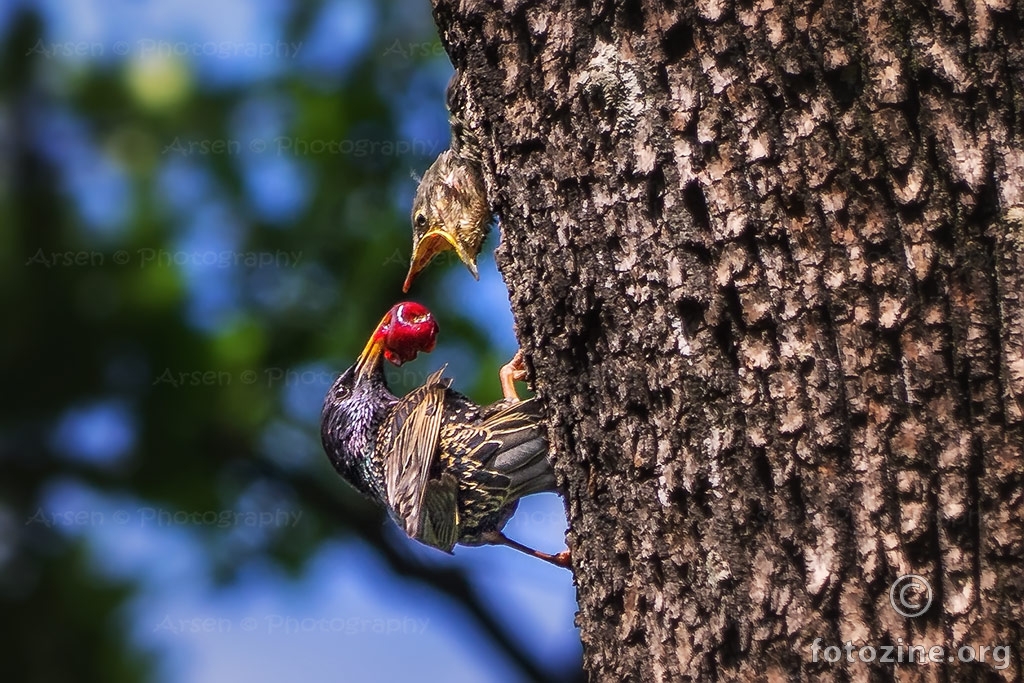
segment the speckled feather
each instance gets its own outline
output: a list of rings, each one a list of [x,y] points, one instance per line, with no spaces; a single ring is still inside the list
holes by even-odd
[[[407,292],[413,279],[438,253],[453,248],[475,278],[479,277],[476,261],[491,227],[491,213],[481,166],[481,149],[479,136],[466,121],[467,102],[465,89],[457,72],[449,84],[447,95],[450,116],[451,138],[450,147],[442,152],[425,172],[417,188],[412,207],[413,247],[409,272],[402,290]]]
[[[547,443],[537,401],[503,401],[482,407],[450,388],[441,367],[424,385],[397,403],[378,435],[376,452],[386,453],[384,463],[389,505],[410,536],[448,552],[457,543],[473,546],[482,532],[501,529],[512,514],[520,497],[538,492],[556,490],[553,473],[547,459]]]
[[[458,155],[450,149],[442,152],[424,174],[417,188],[413,203],[412,216],[414,246],[430,229],[443,226],[452,233],[472,258],[476,258],[490,229],[491,215],[486,196],[486,192],[479,164]]]
[[[479,137],[468,122],[466,90],[462,80],[461,71],[456,71],[450,80],[446,90],[446,103],[449,113],[449,121],[451,132],[450,148],[454,154],[462,158],[480,164],[482,159],[482,151]]]
[[[411,537],[450,553],[455,544],[479,545],[481,533],[501,530],[514,511],[521,496],[556,489],[552,469],[547,460],[548,446],[538,403],[533,399],[521,402],[504,400],[482,407],[450,388],[450,380],[442,378],[444,368],[431,375],[424,385],[398,400],[387,388],[381,371],[354,389],[343,385],[352,381],[349,370],[340,376],[328,394],[323,411],[322,434],[323,445],[338,472],[364,494],[384,503]]]

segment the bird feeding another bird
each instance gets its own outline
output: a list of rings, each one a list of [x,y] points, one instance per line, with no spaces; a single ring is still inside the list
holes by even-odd
[[[380,321],[355,364],[338,377],[325,397],[321,425],[322,446],[339,474],[363,494],[383,504],[411,538],[450,553],[455,545],[504,544],[559,566],[568,567],[568,550],[552,556],[508,539],[502,532],[522,496],[557,489],[548,456],[548,446],[540,404],[534,399],[521,401],[513,395],[483,407],[450,388],[451,380],[443,378],[444,367],[429,376],[425,384],[399,399],[388,388],[383,370],[383,360],[399,365],[435,348],[438,326],[429,310],[418,303],[406,302],[394,305]]]

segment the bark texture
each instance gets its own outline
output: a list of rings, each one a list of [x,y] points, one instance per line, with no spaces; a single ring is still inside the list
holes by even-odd
[[[537,392],[548,402],[558,473],[566,488],[586,668],[594,680],[1020,680],[1024,609],[1024,52],[1022,5],[1011,0],[943,0],[933,3],[870,0],[545,3],[435,0],[435,18],[465,88],[466,120],[482,137],[489,198],[502,224],[501,266]],[[1010,647],[1009,662],[905,664],[813,661],[812,645],[921,645]],[[889,587],[904,574],[922,575],[933,587],[933,605],[919,618],[903,618],[890,604]]]

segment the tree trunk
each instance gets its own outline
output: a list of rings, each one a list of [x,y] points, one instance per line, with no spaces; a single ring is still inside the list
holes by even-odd
[[[435,19],[463,83],[467,122],[482,136],[489,198],[502,224],[501,269],[509,287],[520,342],[550,412],[553,449],[566,495],[586,668],[593,680],[1020,680],[1024,608],[1024,61],[1024,11],[1015,0],[798,2],[700,0],[671,8],[652,0],[587,4],[435,0]],[[923,656],[926,665],[878,661]]]

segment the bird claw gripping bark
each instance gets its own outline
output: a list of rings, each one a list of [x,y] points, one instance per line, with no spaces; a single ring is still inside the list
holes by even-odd
[[[520,400],[514,382],[517,381],[527,381],[527,370],[521,350],[518,350],[512,360],[499,369],[499,377],[504,399]]]
[[[497,545],[504,545],[562,568],[571,569],[571,558],[570,551],[567,549],[556,554],[549,554],[529,547],[510,539],[500,532],[489,532],[483,540],[487,543]]]

